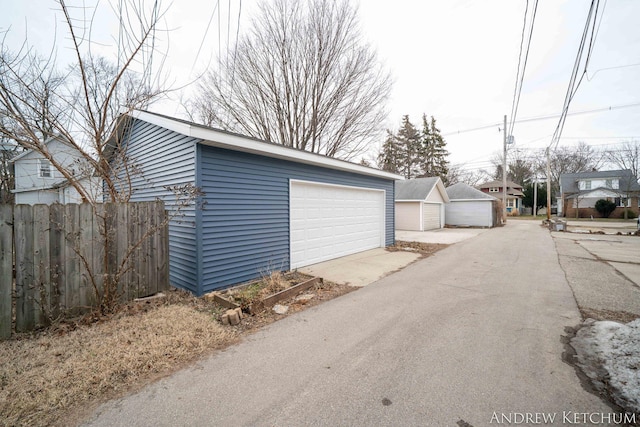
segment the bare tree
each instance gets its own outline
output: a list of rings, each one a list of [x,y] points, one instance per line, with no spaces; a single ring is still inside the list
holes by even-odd
[[[103,199],[115,202],[128,202],[132,193],[132,176],[139,173],[134,160],[127,157],[126,147],[122,144],[124,112],[147,107],[151,101],[164,92],[159,68],[152,65],[155,48],[155,34],[163,14],[159,1],[154,1],[146,8],[144,2],[134,0],[118,2],[111,6],[120,27],[114,37],[116,42],[114,58],[110,60],[93,52],[92,27],[96,9],[71,7],[65,0],[58,1],[73,53],[72,63],[60,68],[55,59],[54,50],[47,56],[43,56],[25,42],[18,51],[11,51],[3,39],[0,49],[0,117],[4,118],[0,125],[0,136],[14,141],[19,146],[39,153],[74,187],[84,202],[90,203],[100,220],[100,237],[105,266],[109,265],[108,258],[116,242],[104,210],[99,207]],[[118,302],[118,285],[129,269],[128,259],[142,242],[157,230],[150,228],[126,250],[121,264],[113,271],[96,271],[89,260],[82,258],[80,250],[76,251],[86,269],[98,303],[103,311],[111,311]],[[47,141],[54,138],[80,159],[73,165],[66,164],[48,148]],[[104,193],[94,194],[82,181],[90,175],[100,179]],[[174,192],[188,203],[198,192],[193,188],[173,188]]]
[[[550,157],[551,183],[551,196],[559,194],[559,180],[561,174],[584,172],[588,171],[597,170],[603,165],[604,161],[602,154],[583,142],[579,142],[578,146],[572,147],[559,147],[551,152]],[[546,156],[544,151],[540,151],[536,157],[535,164],[535,168],[546,175]]]
[[[0,136],[0,204],[11,204],[15,201],[11,191],[14,187],[14,177],[15,177],[13,165],[10,160],[17,155],[20,149],[13,141],[1,135]]]
[[[475,187],[492,178],[490,173],[483,169],[478,170],[476,169],[465,169],[463,165],[451,165],[444,180],[446,186],[450,186],[460,182],[465,183],[473,187]]]
[[[606,160],[620,169],[626,170],[630,170],[633,175],[636,179],[640,179],[640,143],[636,140],[624,142],[620,149],[604,151]]]
[[[291,0],[276,0],[260,3],[260,11],[252,22],[250,32],[238,40],[236,50],[220,59],[221,69],[208,72],[199,85],[198,94],[189,105],[188,112],[193,120],[287,146],[349,160],[367,150],[368,144],[377,140],[383,132],[381,126],[386,116],[385,103],[390,93],[391,81],[389,74],[381,66],[373,49],[362,40],[358,26],[357,11],[345,0],[309,0],[302,2]]]

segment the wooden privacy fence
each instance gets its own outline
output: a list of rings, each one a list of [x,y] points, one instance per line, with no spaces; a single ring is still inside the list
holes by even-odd
[[[33,330],[65,315],[74,315],[103,303],[107,292],[111,292],[111,298],[121,302],[156,293],[169,287],[169,267],[167,215],[162,202],[117,203],[102,204],[95,207],[89,204],[45,205],[0,205],[0,339],[9,338],[13,330],[20,332]],[[104,286],[105,280],[118,276],[118,286]]]

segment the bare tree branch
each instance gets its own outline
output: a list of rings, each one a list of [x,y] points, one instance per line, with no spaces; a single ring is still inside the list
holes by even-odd
[[[327,1],[313,0],[302,2],[290,0],[277,0],[260,4],[260,13],[253,19],[250,33],[239,39],[234,53],[221,59],[221,69],[209,72],[199,85],[198,94],[190,104],[190,116],[207,125],[216,126],[287,146],[340,158],[349,159],[363,153],[383,132],[382,124],[386,115],[384,107],[390,93],[391,81],[389,74],[382,68],[373,49],[362,41],[358,28],[357,11],[344,0]]]

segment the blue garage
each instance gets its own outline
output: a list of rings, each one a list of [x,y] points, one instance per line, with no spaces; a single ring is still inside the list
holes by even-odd
[[[175,210],[177,203],[167,186],[193,184],[204,192],[198,201],[181,210],[181,214],[172,220],[169,229],[170,261],[170,278],[172,285],[184,288],[198,295],[247,281],[274,270],[289,270],[362,251],[394,244],[394,182],[399,176],[360,165],[246,137],[166,116],[144,111],[135,111],[128,114],[122,133],[129,158],[140,171],[132,179],[133,188],[132,201],[163,199],[168,210]]]

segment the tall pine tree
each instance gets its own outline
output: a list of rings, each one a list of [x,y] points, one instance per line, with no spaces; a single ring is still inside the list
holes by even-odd
[[[436,120],[432,115],[430,121],[425,113],[423,115],[423,127],[420,140],[421,162],[420,167],[421,171],[421,176],[433,177],[438,176],[446,183],[446,179],[449,171],[449,162],[447,158],[449,154],[446,148],[446,143],[441,135],[439,130],[436,125]]]
[[[417,129],[410,121],[408,115],[403,116],[403,117],[401,126],[396,136],[396,141],[398,145],[401,157],[401,161],[400,162],[402,175],[407,179],[416,178],[420,173],[419,165],[420,153],[420,135]]]
[[[386,139],[378,156],[378,167],[383,170],[403,175],[407,179],[429,176],[440,176],[446,182],[449,166],[447,158],[448,154],[445,141],[440,134],[440,130],[436,126],[436,122],[432,115],[431,120],[423,113],[423,130],[419,132],[411,122],[408,115],[403,116],[400,128],[395,134],[388,130]]]
[[[377,158],[378,166],[381,170],[397,174],[399,174],[401,167],[400,168],[401,157],[399,147],[396,141],[396,137],[391,131],[387,130],[387,137]]]

